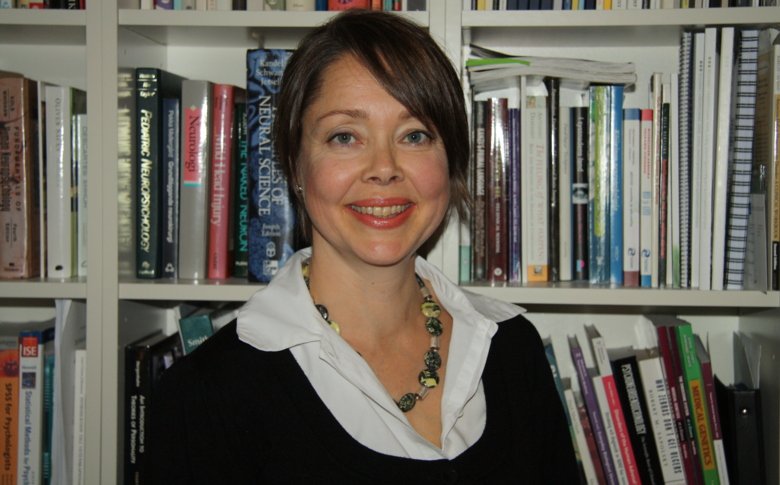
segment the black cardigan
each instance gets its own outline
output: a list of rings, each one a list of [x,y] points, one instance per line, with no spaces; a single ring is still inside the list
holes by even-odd
[[[373,451],[357,442],[340,425],[320,399],[290,352],[263,352],[237,340],[235,321],[222,329],[191,354],[166,371],[153,396],[150,414],[150,432],[147,446],[150,484],[240,484],[263,483],[296,484],[422,484],[447,483],[490,484],[511,483],[576,484],[579,480],[570,434],[538,332],[525,318],[519,316],[502,323],[492,340],[483,378],[488,413],[485,431],[476,443],[453,460],[424,461],[390,456]]]

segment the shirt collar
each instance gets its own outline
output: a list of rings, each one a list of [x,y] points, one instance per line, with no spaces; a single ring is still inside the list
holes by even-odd
[[[278,351],[315,341],[322,341],[324,332],[332,332],[322,319],[312,300],[301,273],[301,263],[311,256],[311,247],[297,251],[280,270],[266,287],[257,291],[240,310],[237,320],[237,331],[239,339],[263,351]],[[434,291],[443,306],[457,321],[469,326],[487,326],[488,335],[492,336],[497,329],[496,323],[509,319],[525,311],[521,307],[466,291],[451,282],[433,265],[421,257],[417,257],[415,263],[416,270],[420,276],[430,281]]]

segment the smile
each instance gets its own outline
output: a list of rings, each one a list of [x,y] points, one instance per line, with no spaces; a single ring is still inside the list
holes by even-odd
[[[379,218],[389,218],[394,217],[408,209],[412,204],[402,204],[404,205],[380,206],[362,206],[350,205],[351,209],[361,214]]]

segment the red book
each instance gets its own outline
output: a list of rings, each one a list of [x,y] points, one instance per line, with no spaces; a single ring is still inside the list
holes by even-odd
[[[214,83],[213,90],[212,146],[212,160],[209,195],[208,250],[207,277],[211,279],[226,279],[229,275],[230,255],[229,251],[231,162],[233,141],[233,132],[234,86],[225,84]]]
[[[337,11],[350,9],[355,8],[368,9],[370,6],[370,0],[328,0],[328,11]]]

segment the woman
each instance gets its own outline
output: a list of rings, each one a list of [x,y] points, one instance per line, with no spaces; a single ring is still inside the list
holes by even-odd
[[[468,135],[462,92],[452,64],[424,30],[396,15],[349,10],[308,35],[287,64],[275,122],[275,147],[294,191],[310,247],[295,254],[268,285],[249,300],[236,320],[167,372],[155,396],[150,443],[154,483],[384,483],[441,481],[467,483],[575,483],[578,479],[569,433],[538,334],[516,306],[465,293],[416,253],[437,234],[452,208],[463,215],[467,204]]]

